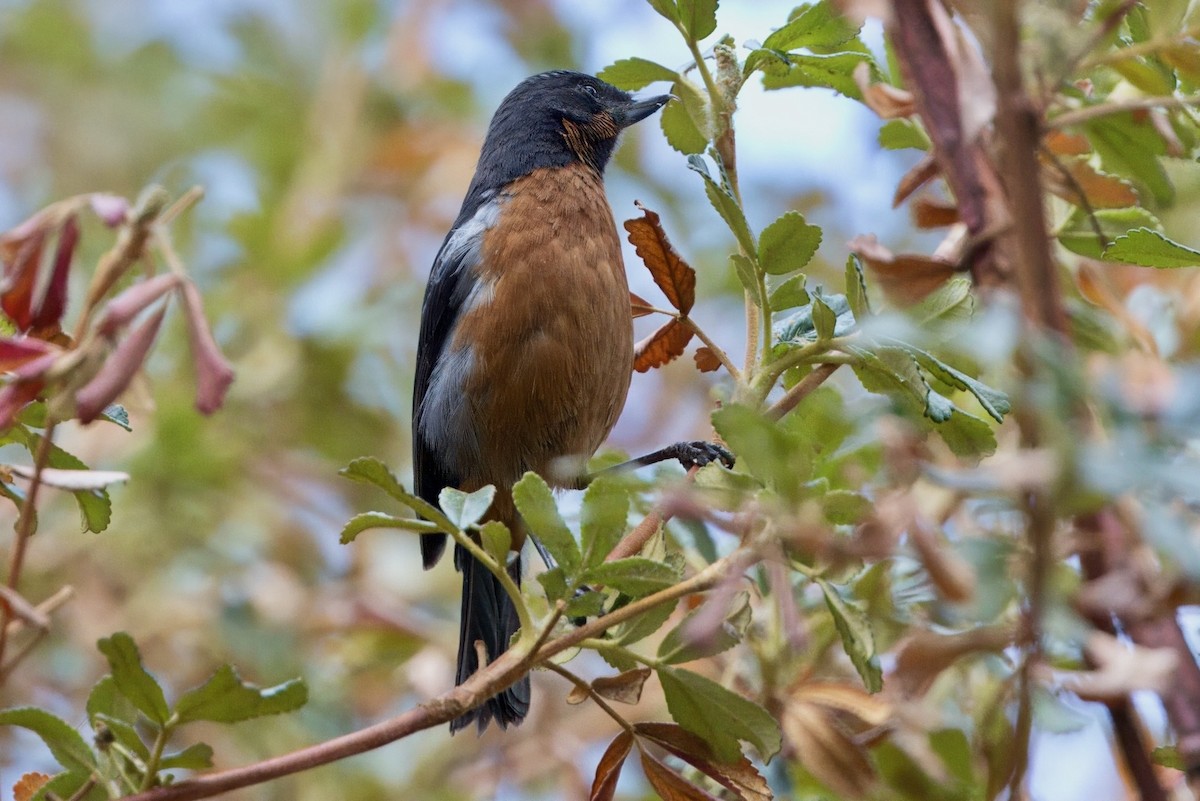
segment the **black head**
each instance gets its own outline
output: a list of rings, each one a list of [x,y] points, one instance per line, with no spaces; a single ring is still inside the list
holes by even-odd
[[[552,71],[530,77],[515,87],[501,103],[491,121],[472,189],[496,188],[542,167],[560,167],[579,162],[601,173],[612,155],[620,131],[658,111],[670,98],[667,94],[638,101],[628,93],[589,75],[567,71]]]

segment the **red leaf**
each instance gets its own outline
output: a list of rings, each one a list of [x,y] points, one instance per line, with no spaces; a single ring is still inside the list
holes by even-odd
[[[718,370],[721,366],[720,360],[712,349],[706,346],[702,346],[695,351],[694,358],[698,370],[703,373],[714,372]]]
[[[93,378],[76,393],[76,416],[83,423],[91,422],[126,389],[134,376],[142,366],[155,339],[166,311],[164,306],[133,330],[119,343]]]
[[[744,801],[770,801],[773,797],[768,784],[747,758],[741,757],[737,762],[730,764],[719,762],[705,740],[675,724],[665,723],[639,723],[634,726],[636,735],[645,738],[690,764],[733,792]]]
[[[27,227],[28,221],[5,235],[0,243],[4,259],[4,281],[0,296],[0,307],[22,332],[32,327],[33,315],[33,292],[46,238],[46,229],[42,226],[21,237],[16,234]]]
[[[892,204],[893,208],[897,207],[922,186],[939,174],[940,170],[936,161],[932,155],[927,154],[901,178],[894,194]]]
[[[589,801],[612,801],[615,794],[617,783],[625,760],[632,748],[633,738],[629,732],[623,730],[610,744],[603,755],[597,767],[596,773],[589,797]]]
[[[221,352],[204,315],[202,299],[197,288],[190,281],[183,284],[183,291],[190,347],[197,376],[196,407],[203,414],[207,415],[216,411],[222,404],[226,393],[235,376],[233,370]]]
[[[672,319],[650,335],[635,345],[634,369],[642,373],[650,369],[660,367],[674,360],[683,354],[693,335],[692,329],[677,319]]]
[[[69,272],[79,237],[79,228],[77,214],[70,214],[64,221],[59,231],[54,260],[44,293],[38,301],[36,310],[32,316],[32,328],[39,329],[58,327],[66,308]]]
[[[9,372],[38,358],[56,351],[51,345],[41,340],[27,337],[15,338],[0,337],[0,372]]]
[[[659,215],[643,206],[638,201],[637,206],[644,214],[643,218],[636,218],[625,221],[624,226],[629,235],[628,239],[635,247],[636,252],[646,265],[655,281],[672,305],[682,314],[686,316],[694,304],[696,279],[695,272],[673,249],[661,225]]]
[[[648,754],[643,750],[641,754],[641,762],[647,779],[654,789],[664,801],[719,801],[715,797],[698,787],[688,782],[661,762]]]

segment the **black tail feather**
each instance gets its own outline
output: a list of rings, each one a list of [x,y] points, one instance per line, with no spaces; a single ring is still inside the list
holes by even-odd
[[[520,627],[515,607],[497,578],[460,546],[455,546],[455,565],[463,573],[463,585],[456,683],[461,684],[479,669],[476,641],[482,641],[489,659],[494,659],[507,649],[510,640]],[[526,675],[520,681],[490,699],[481,706],[451,721],[451,732],[457,732],[474,721],[481,733],[493,719],[502,728],[520,723],[528,713],[530,698],[530,678]],[[520,559],[519,554],[508,567],[509,575],[520,585]]]

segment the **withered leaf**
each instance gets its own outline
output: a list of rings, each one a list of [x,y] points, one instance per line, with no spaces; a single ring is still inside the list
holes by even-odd
[[[716,372],[721,366],[721,362],[713,350],[705,345],[696,350],[694,357],[697,369],[701,372]]]
[[[628,233],[628,239],[635,247],[636,253],[644,262],[652,276],[671,304],[685,316],[689,313],[694,303],[696,278],[694,270],[681,258],[671,245],[661,225],[659,215],[637,202],[637,206],[643,213],[643,217],[625,221],[624,226]]]
[[[652,314],[654,310],[650,303],[635,293],[630,292],[631,313],[634,319]]]
[[[652,672],[649,667],[641,667],[609,677],[599,677],[592,682],[592,688],[599,695],[608,699],[627,704],[635,704],[639,702],[645,682]]]
[[[782,729],[801,763],[818,779],[841,796],[853,799],[863,798],[873,791],[876,784],[875,770],[864,747],[848,734],[829,710],[816,703],[793,699],[786,705],[782,720]]]
[[[770,801],[773,797],[767,782],[748,759],[743,756],[733,763],[723,763],[718,760],[705,740],[676,724],[666,723],[639,723],[634,726],[636,733],[688,763],[736,794],[742,801]]]
[[[959,221],[958,210],[956,204],[946,202],[923,194],[913,199],[910,207],[913,220],[917,227],[924,229],[947,227]]]
[[[1090,143],[1085,136],[1054,129],[1048,132],[1043,140],[1044,146],[1052,153],[1063,156],[1077,156],[1089,154],[1092,150]]]
[[[939,675],[960,659],[971,654],[1003,651],[1012,642],[1015,633],[1012,626],[984,626],[953,634],[941,634],[924,630],[914,630],[898,647],[894,669],[888,682],[894,682],[902,696],[912,698],[924,695]]]
[[[593,784],[589,796],[589,801],[611,801],[614,797],[618,780],[625,760],[633,747],[633,737],[627,730],[623,730],[609,745],[598,764]]]
[[[873,235],[855,237],[849,244],[850,250],[858,255],[867,265],[880,287],[891,302],[901,306],[913,305],[924,298],[948,280],[956,270],[956,264],[935,258],[913,254],[896,255],[877,241]]]
[[[1055,163],[1044,162],[1042,172],[1046,187],[1055,195],[1075,205],[1083,207],[1089,206],[1094,209],[1106,209],[1125,208],[1138,204],[1138,194],[1130,183],[1119,177],[1099,172],[1084,159],[1060,159]]]
[[[898,183],[892,202],[893,208],[897,207],[915,192],[939,174],[940,169],[933,155],[925,154],[918,163],[908,170]]]
[[[32,772],[23,774],[13,787],[13,795],[14,801],[31,801],[37,793],[51,778],[49,775],[36,772]]]
[[[862,94],[864,103],[881,118],[886,120],[909,117],[915,113],[915,105],[912,93],[885,83],[872,83],[871,78],[871,65],[864,60],[854,68],[853,77]]]
[[[671,770],[663,763],[642,750],[641,755],[642,766],[647,779],[654,789],[664,801],[719,801],[715,797],[685,780],[678,774]]]
[[[1153,648],[1123,643],[1113,636],[1102,632],[1092,632],[1085,645],[1087,654],[1097,666],[1095,670],[1076,673],[1066,682],[1066,686],[1084,700],[1105,702],[1124,698],[1134,690],[1145,689],[1160,693],[1176,679],[1179,663],[1178,653],[1167,647]]]
[[[672,319],[635,345],[634,369],[641,372],[660,367],[674,360],[683,354],[694,333],[690,327],[676,319]]]

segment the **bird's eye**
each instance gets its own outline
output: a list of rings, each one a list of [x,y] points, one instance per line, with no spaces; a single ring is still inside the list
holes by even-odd
[[[595,86],[588,84],[583,84],[582,90],[590,96],[594,98],[598,99],[598,91]]]

